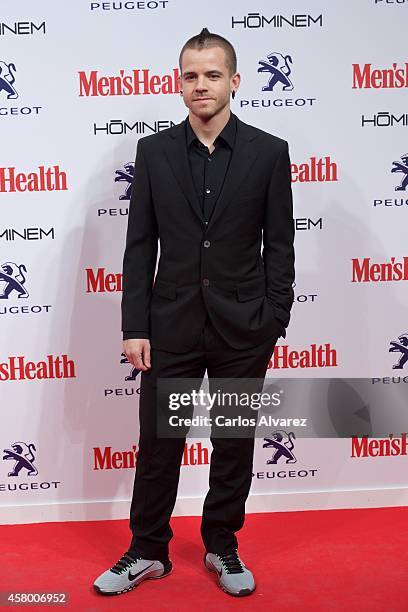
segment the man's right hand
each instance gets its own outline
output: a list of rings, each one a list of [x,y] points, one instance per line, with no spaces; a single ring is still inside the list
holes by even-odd
[[[129,339],[123,341],[124,352],[129,362],[139,370],[145,371],[151,368],[150,345],[150,341],[147,339]]]

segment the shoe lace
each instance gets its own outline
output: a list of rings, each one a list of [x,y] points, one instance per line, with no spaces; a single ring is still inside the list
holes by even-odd
[[[218,555],[225,568],[226,572],[230,574],[243,573],[244,571],[243,567],[236,550],[232,552]]]
[[[117,561],[117,562],[111,569],[110,571],[119,575],[123,573],[129,569],[135,563],[139,557],[135,559],[126,553]]]

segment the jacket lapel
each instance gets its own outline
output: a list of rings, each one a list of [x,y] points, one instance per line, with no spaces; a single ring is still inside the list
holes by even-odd
[[[185,120],[175,126],[169,135],[165,152],[168,161],[176,178],[180,188],[200,220],[204,223],[204,215],[201,209],[201,205],[195,190],[192,177],[188,158],[185,133]]]
[[[237,118],[237,128],[236,139],[230,162],[220,194],[208,224],[207,229],[211,227],[230,202],[249,172],[259,153],[259,149],[254,146],[253,142],[257,135],[255,130]],[[204,217],[199,200],[194,187],[188,157],[185,136],[185,120],[175,126],[173,130],[169,133],[165,153],[180,188],[200,220],[204,224]]]
[[[246,178],[259,153],[259,148],[255,147],[253,142],[257,135],[255,130],[246,124],[240,121],[237,116],[237,128],[236,139],[229,166],[227,171],[222,189],[208,224],[208,229],[213,225],[220,215],[230,203],[239,188]]]

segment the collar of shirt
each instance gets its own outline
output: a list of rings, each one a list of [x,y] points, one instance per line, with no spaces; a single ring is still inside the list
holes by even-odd
[[[231,150],[233,149],[235,143],[236,131],[236,119],[235,115],[231,111],[229,120],[215,140],[213,145],[216,146],[220,139],[221,140],[228,145]],[[187,147],[190,148],[191,144],[195,141],[200,142],[198,138],[192,128],[187,116],[186,123],[186,137]]]

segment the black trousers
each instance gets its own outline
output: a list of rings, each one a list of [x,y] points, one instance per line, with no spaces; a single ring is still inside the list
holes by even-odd
[[[169,552],[169,542],[173,535],[170,519],[176,500],[181,464],[186,438],[166,438],[157,436],[156,423],[157,379],[174,377],[203,379],[206,369],[209,381],[213,378],[253,378],[264,379],[277,338],[272,337],[267,342],[244,351],[235,349],[226,344],[211,323],[208,316],[199,343],[191,350],[182,354],[152,349],[151,358],[151,369],[141,374],[141,385],[139,411],[140,429],[139,450],[137,459],[133,494],[130,511],[130,527],[133,537],[128,551],[130,555],[167,561]],[[239,547],[235,533],[242,528],[245,518],[245,503],[248,496],[252,480],[254,437],[240,438],[210,437],[213,448],[210,465],[209,489],[204,502],[201,525],[201,534],[206,551],[221,554]]]

